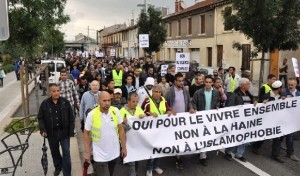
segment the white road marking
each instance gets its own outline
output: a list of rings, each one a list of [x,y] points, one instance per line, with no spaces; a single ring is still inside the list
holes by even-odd
[[[242,165],[256,174],[260,176],[272,176],[259,168],[255,166],[249,162],[247,161],[248,162],[243,162],[233,157],[233,161],[234,160]],[[221,152],[225,154],[225,150],[223,149],[219,151],[221,151]]]

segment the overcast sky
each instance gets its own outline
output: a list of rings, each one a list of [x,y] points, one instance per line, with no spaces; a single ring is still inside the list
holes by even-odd
[[[69,23],[65,25],[60,30],[65,33],[65,40],[74,40],[76,35],[79,33],[84,33],[82,34],[87,35],[89,25],[89,34],[92,38],[96,38],[96,30],[102,29],[104,26],[108,27],[115,24],[121,24],[125,23],[128,24],[130,19],[133,17],[132,11],[134,14],[134,18],[137,19],[140,12],[141,7],[137,7],[137,4],[143,4],[145,0],[68,0],[66,6],[65,13],[69,15],[71,19]],[[166,7],[169,9],[169,13],[173,13],[175,5],[175,0],[147,0],[147,4],[151,4],[157,7]],[[188,7],[194,4],[196,0],[184,0],[184,6]]]

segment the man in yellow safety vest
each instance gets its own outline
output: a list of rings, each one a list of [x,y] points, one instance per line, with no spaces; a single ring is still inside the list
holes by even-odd
[[[123,123],[126,131],[129,130],[129,126],[127,124],[127,119],[132,116],[141,118],[145,117],[145,114],[143,110],[138,104],[139,98],[137,93],[135,92],[130,92],[128,96],[128,104],[124,105],[123,109],[122,107],[120,111],[120,112],[123,119]],[[128,165],[128,175],[131,176],[136,176],[137,174],[138,166],[138,162],[129,162]]]
[[[120,142],[121,144],[121,153],[123,158],[125,158],[127,154],[126,143],[126,139],[124,130],[124,126],[122,124],[123,120],[118,109],[115,107],[111,106],[111,98],[109,92],[103,91],[98,99],[99,106],[95,108],[88,114],[85,125],[84,135],[83,135],[85,150],[84,156],[86,161],[90,161],[91,151],[90,140],[92,140],[93,163],[94,175],[97,176],[112,176],[113,174],[116,161],[120,154]]]
[[[145,99],[142,105],[142,109],[143,108],[146,115],[149,116],[157,117],[160,115],[168,114],[170,116],[171,114],[175,115],[176,114],[175,110],[171,110],[171,109],[168,104],[164,97],[161,96],[161,87],[158,85],[154,85],[152,89],[152,96]],[[161,174],[164,172],[163,171],[159,166],[159,159],[157,158],[153,159],[151,159],[147,161],[147,169],[146,176],[152,176],[152,170],[156,171],[157,174]]]
[[[266,94],[267,94],[272,90],[271,86],[277,79],[275,75],[273,74],[269,74],[268,77],[268,82],[262,85],[259,90],[259,103],[262,103]]]
[[[115,86],[118,88],[121,88],[123,79],[123,67],[122,65],[118,65],[117,64],[116,69],[112,70],[112,78],[115,82]]]

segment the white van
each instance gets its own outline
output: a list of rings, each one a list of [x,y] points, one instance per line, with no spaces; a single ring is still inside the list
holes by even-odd
[[[49,83],[57,83],[59,82],[60,74],[61,69],[66,67],[66,65],[65,61],[61,60],[41,60],[41,64],[48,64],[48,70],[50,74],[49,77]]]

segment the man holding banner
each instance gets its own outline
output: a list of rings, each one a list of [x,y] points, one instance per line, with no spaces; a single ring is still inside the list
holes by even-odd
[[[146,98],[143,103],[142,106],[146,115],[148,116],[152,116],[156,118],[160,115],[168,114],[170,116],[172,113],[171,109],[167,103],[167,102],[164,97],[161,96],[161,90],[160,86],[156,85],[152,87],[152,96]],[[161,174],[164,172],[163,171],[159,166],[159,158],[154,158],[156,159],[151,159],[147,161],[147,169],[146,176],[152,176],[152,171],[155,170],[157,174]],[[176,112],[174,111],[173,110],[173,114],[176,115]]]
[[[173,109],[178,113],[182,112],[186,112],[190,111],[191,113],[195,113],[195,111],[192,106],[190,100],[190,96],[188,90],[185,88],[183,83],[184,79],[183,74],[179,72],[175,75],[175,84],[166,92],[164,96],[172,109]],[[183,169],[182,161],[179,155],[176,158],[176,167],[179,169]]]
[[[132,116],[141,118],[145,117],[144,111],[143,111],[141,107],[136,104],[138,104],[138,100],[139,98],[137,93],[135,92],[131,92],[128,96],[128,103],[122,108],[121,108],[120,112],[123,119],[123,123],[125,127],[125,131],[131,130],[127,123],[127,118],[132,117]],[[136,176],[137,174],[138,166],[138,162],[129,162],[128,165],[128,175],[131,176]]]
[[[248,78],[240,78],[238,82],[239,86],[237,89],[235,89],[231,96],[229,98],[228,102],[228,106],[246,105],[249,104],[253,103],[255,106],[257,102],[256,99],[255,101],[251,93],[249,92],[251,83]],[[247,161],[245,157],[243,155],[245,151],[245,144],[241,144],[241,145],[225,149],[225,158],[230,161],[232,160],[232,156],[231,154],[234,150],[235,152],[235,158],[239,159],[241,161],[245,162]]]
[[[202,111],[214,109],[218,109],[220,106],[220,95],[218,91],[212,87],[213,81],[213,79],[211,75],[209,75],[205,77],[205,87],[196,91],[193,96],[192,101],[193,108],[197,110],[198,111]],[[200,158],[200,162],[203,166],[207,166],[207,157],[206,152],[201,152],[200,155],[199,160]]]

